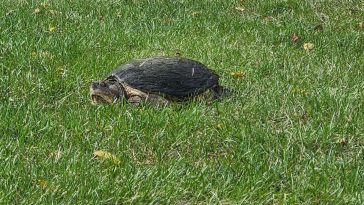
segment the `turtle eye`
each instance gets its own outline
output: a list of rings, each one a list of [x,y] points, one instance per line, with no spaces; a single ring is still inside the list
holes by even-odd
[[[105,82],[101,81],[103,82],[100,82],[100,86],[105,87],[106,86]]]
[[[117,80],[113,78],[109,78],[111,79],[108,79],[108,82],[112,83],[113,85],[116,81]]]

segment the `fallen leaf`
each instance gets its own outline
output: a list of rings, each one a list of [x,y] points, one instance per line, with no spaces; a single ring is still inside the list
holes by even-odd
[[[34,183],[42,188],[47,188],[49,185],[49,181],[48,181],[44,179],[38,179],[34,181]]]
[[[53,59],[54,56],[49,52],[47,51],[40,51],[38,52],[34,51],[31,53],[32,57],[36,57],[47,58]]]
[[[108,152],[100,150],[96,151],[94,153],[94,158],[97,159],[103,159],[112,160],[115,164],[119,164],[120,162],[120,160],[114,155]]]
[[[298,95],[307,96],[308,94],[308,92],[306,90],[298,88],[293,88],[291,92],[296,95]]]
[[[16,11],[13,10],[8,11],[5,15],[8,16],[14,13]]]
[[[346,138],[343,138],[339,140],[339,143],[343,146],[348,144],[348,142]]]
[[[245,10],[246,9],[240,6],[236,6],[238,7],[235,7],[235,9],[241,12],[244,12]]]
[[[313,49],[314,48],[314,44],[310,43],[304,43],[303,46],[304,49],[308,51]]]
[[[220,123],[219,123],[216,125],[217,129],[222,129],[223,127],[224,126]]]
[[[273,17],[271,16],[266,16],[265,15],[264,20],[269,21],[273,20]]]
[[[235,72],[231,72],[231,76],[238,78],[240,78],[244,76],[245,74],[241,71],[237,71]]]
[[[294,32],[291,38],[292,42],[296,42],[300,39],[298,35],[295,33]]]
[[[194,11],[194,13],[193,11],[191,15],[195,17],[199,16],[201,13],[196,11]]]
[[[347,116],[349,117],[346,117],[347,122],[350,123],[351,123],[353,119],[352,120],[352,116]]]
[[[53,58],[53,56],[47,51],[38,51],[40,52],[33,51],[31,54],[32,57],[36,57],[47,58]]]
[[[58,29],[57,28],[53,26],[49,26],[49,30],[48,28],[49,32],[54,32]]]
[[[359,28],[364,29],[364,22],[359,22],[358,25]]]
[[[39,14],[41,11],[41,9],[37,8],[35,10],[34,8],[33,14]]]

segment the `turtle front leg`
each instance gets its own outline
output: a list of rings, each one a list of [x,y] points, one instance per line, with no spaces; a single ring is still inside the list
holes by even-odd
[[[142,100],[143,99],[139,96],[133,96],[129,97],[127,101],[131,104],[136,106],[140,105],[140,104]]]

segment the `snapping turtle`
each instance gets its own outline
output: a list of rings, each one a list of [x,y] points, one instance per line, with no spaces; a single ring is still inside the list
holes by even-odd
[[[160,106],[166,105],[171,101],[183,101],[195,96],[200,95],[205,93],[209,93],[212,99],[216,99],[224,93],[225,89],[219,85],[219,76],[199,62],[190,59],[179,57],[156,57],[137,60],[131,62],[120,66],[115,70],[104,80],[91,82],[90,90],[90,94],[93,104],[104,103],[113,103],[125,99],[130,103],[138,105],[143,101]]]

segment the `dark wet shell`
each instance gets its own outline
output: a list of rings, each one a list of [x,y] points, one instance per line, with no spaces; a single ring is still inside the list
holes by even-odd
[[[125,82],[132,87],[147,93],[158,93],[163,94],[168,97],[183,98],[199,94],[216,85],[218,85],[219,76],[202,64],[196,61],[184,58],[176,57],[169,58],[165,57],[158,57],[154,58],[144,59],[134,61],[128,64],[124,64],[113,71],[111,75],[118,77],[121,82]]]

